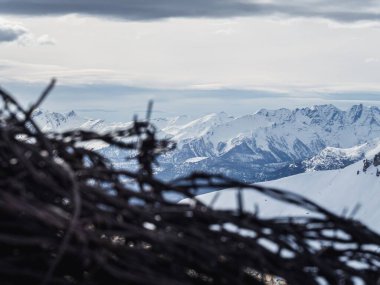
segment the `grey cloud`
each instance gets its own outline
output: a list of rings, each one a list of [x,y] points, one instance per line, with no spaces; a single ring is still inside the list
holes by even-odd
[[[21,26],[17,25],[10,24],[6,23],[1,23],[0,21],[0,43],[5,42],[10,42],[18,40],[19,38],[27,33],[27,30]]]
[[[0,0],[0,13],[9,14],[41,15],[52,14],[63,14],[76,13],[109,17],[115,17],[130,20],[151,20],[178,17],[206,17],[219,18],[241,16],[253,16],[280,15],[294,17],[312,17],[325,18],[345,22],[351,22],[363,20],[375,21],[380,20],[380,7],[377,0],[274,0],[265,2],[258,0],[111,0],[107,1],[101,0],[61,0],[57,1],[45,0]]]

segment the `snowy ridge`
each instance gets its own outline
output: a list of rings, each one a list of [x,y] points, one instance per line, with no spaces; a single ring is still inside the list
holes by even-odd
[[[178,128],[173,128],[173,126],[167,127],[162,129],[162,131],[172,136],[172,139],[179,142],[189,139],[198,138],[209,135],[211,130],[216,127],[224,124],[228,122],[234,118],[229,116],[226,113],[222,112],[220,113],[213,113],[200,118],[194,120],[182,126],[176,127]],[[172,125],[178,125],[177,121],[176,123]]]
[[[356,207],[358,210],[354,217],[374,230],[380,233],[380,176],[375,175],[380,170],[380,166],[371,165],[364,174],[362,170],[364,162],[360,161],[343,169],[335,170],[312,172],[305,173],[272,181],[260,183],[262,185],[290,191],[302,195],[323,206],[339,215],[345,212],[348,216]],[[245,210],[254,212],[256,204],[259,208],[259,215],[263,217],[286,216],[313,215],[310,212],[284,203],[273,200],[259,193],[247,190],[243,192],[244,204]],[[237,205],[236,192],[230,189],[219,191],[220,195],[213,206],[219,209],[235,209]],[[197,196],[201,201],[207,204],[210,203],[217,193],[213,192]],[[369,159],[369,154],[380,153],[380,144],[366,155]]]
[[[41,109],[37,109],[32,113],[32,117],[39,127],[44,131],[55,131],[57,132],[70,130],[79,128],[84,129],[102,129],[104,126],[104,120],[99,120],[89,119],[78,116],[75,111],[71,111],[67,113],[63,113],[52,112],[45,110]]]
[[[341,148],[327,147],[315,156],[311,158],[304,161],[303,163],[305,167],[306,171],[314,171],[327,170],[338,169],[343,168],[368,156],[373,156],[372,152],[376,152],[378,147],[380,144],[380,139],[379,138],[371,140],[367,143],[349,148]]]

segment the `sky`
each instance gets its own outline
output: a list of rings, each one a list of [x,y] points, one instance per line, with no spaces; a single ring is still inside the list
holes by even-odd
[[[344,109],[354,104],[380,105],[380,2],[375,0],[185,0],[59,0],[0,0],[0,86],[12,93],[26,106],[35,100],[53,76],[58,79],[58,85],[42,106],[47,109],[61,112],[76,110],[82,115],[117,120],[128,120],[135,114],[143,114],[150,99],[154,100],[154,116],[163,117],[185,114],[196,116],[213,112],[224,111],[233,115],[251,114],[261,108],[273,109],[283,107],[292,108],[317,104],[333,104]]]

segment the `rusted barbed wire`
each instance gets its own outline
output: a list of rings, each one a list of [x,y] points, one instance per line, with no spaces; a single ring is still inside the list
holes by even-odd
[[[54,81],[33,106],[27,111],[5,91],[0,89],[2,105],[0,116],[0,284],[165,284],[261,284],[260,274],[282,277],[289,284],[296,285],[333,284],[379,284],[380,272],[380,237],[359,222],[339,216],[298,195],[258,185],[248,185],[221,176],[197,173],[167,183],[155,178],[152,165],[160,154],[173,148],[173,142],[156,138],[156,130],[149,122],[136,120],[130,128],[103,134],[82,130],[75,130],[62,133],[43,133],[32,119],[32,114],[54,86]],[[266,219],[244,210],[244,203],[239,189],[259,192],[271,198],[304,208],[318,215],[311,217],[282,217]],[[85,143],[96,140],[133,153],[139,166],[139,170],[115,169],[105,157],[85,147]],[[215,210],[211,204],[207,205],[196,199],[198,192],[203,189],[236,188],[237,202],[236,210]],[[178,198],[189,198],[192,203],[178,204]]]

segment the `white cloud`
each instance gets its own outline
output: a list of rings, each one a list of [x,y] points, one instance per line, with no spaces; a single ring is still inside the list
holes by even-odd
[[[41,45],[56,45],[56,40],[47,34],[44,34],[40,36],[37,36],[31,32],[22,24],[18,22],[8,21],[3,20],[5,19],[0,19],[0,43],[6,43],[15,42],[22,46],[28,46],[36,44]]]
[[[365,61],[365,63],[379,63],[380,61],[380,59],[379,58],[369,57],[371,58],[366,58]]]
[[[113,71],[105,69],[76,68],[72,68],[62,65],[58,65],[39,63],[30,63],[17,61],[5,60],[0,60],[0,82],[11,82],[44,83],[48,82],[52,78],[54,77],[59,79],[59,83],[64,84],[80,84],[84,83],[88,84],[112,82],[113,78],[115,75]]]
[[[21,64],[14,64],[11,70],[0,72],[0,78],[9,80],[29,80],[45,82],[54,75],[67,84],[90,83],[98,82],[113,84],[123,84],[142,87],[183,89],[200,88],[264,89],[298,92],[313,90],[380,90],[378,75],[380,71],[380,64],[368,64],[376,61],[380,44],[380,30],[377,26],[333,27],[326,20],[308,19],[289,20],[261,18],[238,18],[228,21],[224,19],[173,19],[165,21],[139,22],[112,21],[91,17],[71,16],[64,17],[47,17],[9,18],[13,21],[20,21],[34,33],[28,33],[29,42],[26,46],[12,45],[0,45],[1,58]],[[59,39],[59,44],[49,48],[43,48],[38,42],[54,41],[53,37]],[[71,18],[77,19],[76,23],[72,24]]]
[[[56,44],[56,40],[50,36],[46,34],[43,35],[37,38],[37,40],[36,40],[38,44],[43,45],[54,45]]]

